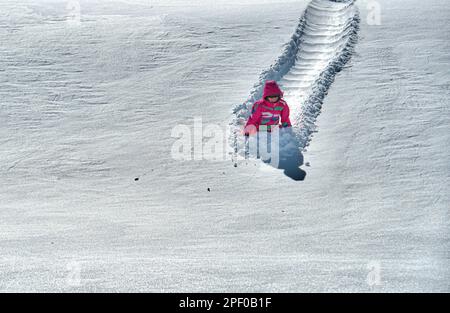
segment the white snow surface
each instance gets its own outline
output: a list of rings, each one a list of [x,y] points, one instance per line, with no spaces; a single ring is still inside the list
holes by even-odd
[[[313,49],[302,41],[294,50],[289,49],[309,2],[305,1],[131,1],[80,1],[81,20],[68,22],[67,1],[0,1],[0,291],[45,291],[254,292],[415,292],[450,292],[449,218],[450,160],[449,7],[445,0],[378,0],[381,10],[381,25],[368,25],[368,1],[356,1],[359,10],[358,39],[338,73],[325,85],[320,74],[329,67],[306,67],[305,57]],[[295,60],[276,78],[286,90],[286,98],[294,113],[294,133],[302,134],[301,112],[311,112],[306,142],[298,144],[303,180],[296,180],[285,172],[253,159],[238,162],[201,160],[179,161],[171,157],[173,127],[182,123],[192,127],[195,117],[207,124],[227,125],[236,118],[233,110],[251,97],[270,68],[288,51],[296,51]],[[329,46],[318,45],[314,60],[331,61],[343,54]],[[319,86],[325,86],[313,111],[304,111],[310,103],[304,99]],[[327,16],[326,25],[342,24]],[[325,4],[327,0],[314,0],[312,5]],[[303,40],[319,34],[303,34]],[[343,14],[343,21],[354,20]]]

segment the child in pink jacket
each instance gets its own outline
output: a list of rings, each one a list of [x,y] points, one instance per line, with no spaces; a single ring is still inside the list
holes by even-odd
[[[270,132],[273,127],[291,127],[291,123],[289,117],[289,108],[287,103],[282,99],[283,93],[275,81],[270,80],[265,83],[263,94],[263,98],[255,102],[252,108],[251,116],[249,118],[244,129],[245,136],[248,136],[262,130]]]

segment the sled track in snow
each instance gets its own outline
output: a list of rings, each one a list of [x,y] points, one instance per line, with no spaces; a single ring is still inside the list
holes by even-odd
[[[291,142],[288,149],[303,150],[309,143],[311,135],[316,129],[315,121],[320,112],[323,100],[336,75],[350,59],[357,40],[357,34],[359,27],[359,14],[353,0],[313,0],[307,7],[290,41],[282,54],[278,59],[269,69],[262,72],[258,83],[254,86],[248,99],[242,104],[236,106],[233,110],[233,117],[231,123],[232,133],[238,130],[249,116],[253,103],[261,98],[265,80],[277,80],[284,92],[284,97],[290,107],[292,125]],[[241,153],[244,147],[242,136],[236,136],[233,141],[235,151]],[[283,138],[280,143],[283,145]],[[292,146],[292,141],[296,142]]]

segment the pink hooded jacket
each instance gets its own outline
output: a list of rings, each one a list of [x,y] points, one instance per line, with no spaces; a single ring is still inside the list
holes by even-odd
[[[289,108],[287,103],[282,99],[283,93],[275,81],[270,80],[265,83],[263,94],[263,98],[255,102],[252,108],[251,116],[249,118],[245,127],[245,133],[251,133],[261,130],[271,131],[272,126],[291,127],[291,123],[289,117]],[[272,95],[277,95],[281,98],[276,103],[272,103],[265,98]]]

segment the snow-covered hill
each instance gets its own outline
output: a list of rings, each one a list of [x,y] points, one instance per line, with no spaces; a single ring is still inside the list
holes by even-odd
[[[417,0],[377,1],[381,9],[381,25],[369,25],[367,18],[373,8],[370,1],[356,1],[360,16],[358,40],[350,60],[333,78],[312,121],[309,146],[302,151],[304,179],[299,181],[257,160],[240,160],[235,168],[229,159],[179,161],[171,157],[173,127],[182,123],[192,129],[196,118],[207,124],[227,125],[234,117],[229,110],[246,100],[263,72],[282,57],[297,30],[309,1],[205,1],[81,1],[79,20],[76,5],[63,1],[0,0],[0,236],[0,290],[7,291],[378,291],[449,291],[449,263],[450,112],[447,104],[449,96],[449,6],[442,0],[423,2]],[[314,74],[299,76],[309,47],[303,42],[298,46],[299,61],[280,77],[291,106],[300,114],[300,91],[298,82],[313,81]],[[320,60],[330,55],[320,47]]]

